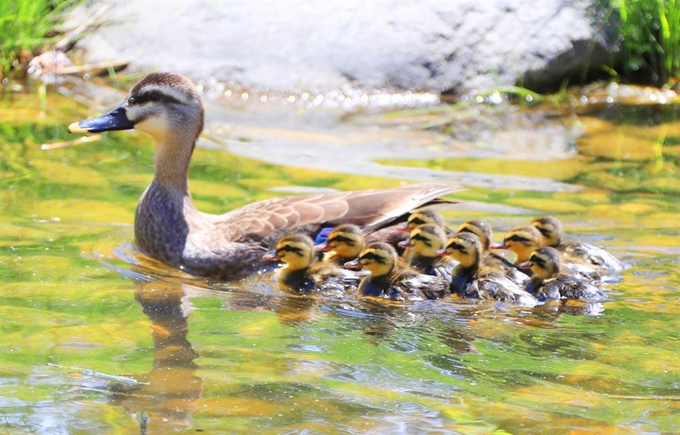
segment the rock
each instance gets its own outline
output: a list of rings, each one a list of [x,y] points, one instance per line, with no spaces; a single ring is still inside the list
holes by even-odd
[[[606,62],[613,52],[595,6],[596,0],[526,2],[519,0],[427,0],[416,2],[393,0],[330,0],[321,2],[265,0],[255,1],[207,2],[203,0],[99,0],[85,3],[72,13],[67,26],[76,27],[92,15],[108,7],[101,19],[112,20],[78,42],[88,63],[127,58],[137,70],[153,68],[181,72],[195,80],[210,78],[250,88],[270,90],[313,89],[328,90],[350,85],[362,88],[402,88],[460,93],[518,83],[541,90],[560,85],[565,78],[581,72],[585,65],[594,69]]]

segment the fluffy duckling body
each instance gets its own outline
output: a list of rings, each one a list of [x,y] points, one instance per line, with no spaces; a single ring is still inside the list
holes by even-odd
[[[508,249],[516,254],[516,260],[514,264],[518,267],[522,263],[528,261],[532,253],[543,246],[543,237],[539,230],[533,226],[527,225],[512,227],[506,234],[503,241],[500,243],[491,245],[491,249]],[[561,263],[564,270],[570,274],[581,276],[592,281],[597,281],[601,279],[600,273],[594,268],[567,257],[563,257]],[[530,277],[533,273],[531,269],[526,269],[526,272]]]
[[[320,252],[325,252],[323,261],[339,266],[343,266],[347,262],[357,258],[365,245],[364,236],[361,229],[357,225],[349,224],[343,224],[334,228],[329,234],[325,242],[318,244],[314,247],[315,251]]]
[[[541,300],[566,299],[585,299],[593,301],[600,301],[608,299],[601,289],[589,283],[581,277],[562,272],[560,268],[560,253],[552,247],[543,247],[532,253],[528,261],[522,263],[522,267],[530,268],[533,273],[530,281],[527,285],[526,290]]]
[[[440,277],[424,275],[411,268],[401,266],[398,262],[396,250],[389,244],[382,242],[368,243],[356,260],[347,263],[345,267],[354,269],[363,267],[371,273],[362,279],[358,289],[359,293],[364,296],[380,297],[393,300],[411,300],[438,299],[449,294],[449,283]]]
[[[491,227],[484,221],[476,219],[463,222],[459,228],[458,233],[471,233],[476,235],[480,240],[482,247],[482,265],[495,269],[501,270],[505,276],[519,286],[524,287],[528,281],[528,275],[520,270],[506,258],[490,250],[490,247],[493,234]]]
[[[271,265],[261,258],[282,235],[300,232],[313,234],[324,226],[352,223],[361,226],[366,233],[391,225],[416,208],[442,202],[438,197],[460,189],[453,186],[428,184],[387,189],[281,197],[253,203],[221,215],[202,213],[195,207],[188,188],[188,168],[196,144],[204,125],[204,112],[199,93],[191,81],[180,74],[154,72],[141,79],[132,89],[122,104],[104,115],[71,124],[68,130],[73,133],[93,133],[116,130],[138,129],[151,135],[155,141],[155,165],[154,178],[137,203],[134,226],[136,247],[143,253],[193,274],[228,280],[240,279]]]
[[[436,253],[443,248],[445,243],[445,234],[443,229],[437,225],[433,224],[424,224],[414,228],[411,232],[409,240],[399,244],[400,247],[409,249],[406,252],[406,260],[410,266],[422,273],[428,275],[441,277],[450,282],[452,277],[451,273],[457,263],[451,258],[447,256],[441,256]]]
[[[589,244],[574,240],[564,241],[563,225],[559,220],[551,216],[546,216],[532,220],[531,225],[538,229],[542,235],[543,239],[543,245],[552,247],[563,253],[564,256],[594,267],[599,268],[607,272],[619,272],[624,269],[624,265],[613,255],[601,248]]]
[[[268,261],[280,261],[285,264],[275,272],[276,280],[283,289],[302,292],[321,291],[343,291],[349,287],[356,287],[360,281],[360,276],[351,272],[323,262],[315,262],[314,244],[311,238],[305,234],[291,234],[280,238],[277,244],[276,249],[265,254],[263,258]]]
[[[506,277],[502,271],[486,266],[482,264],[482,256],[483,252],[482,245],[478,237],[472,233],[463,232],[455,235],[448,240],[445,249],[441,251],[439,255],[450,255],[460,263],[453,269],[453,278],[451,284],[451,291],[460,295],[465,298],[494,299],[527,306],[534,306],[538,302],[535,298]]]

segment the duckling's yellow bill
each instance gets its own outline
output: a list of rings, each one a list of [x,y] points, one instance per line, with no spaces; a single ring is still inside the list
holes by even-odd
[[[97,133],[105,131],[126,130],[134,128],[134,123],[127,117],[125,105],[122,105],[101,116],[84,120],[70,124],[68,128],[70,133]]]

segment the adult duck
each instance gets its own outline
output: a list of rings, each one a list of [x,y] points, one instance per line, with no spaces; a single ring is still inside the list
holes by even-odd
[[[324,227],[353,222],[367,232],[381,228],[404,216],[414,209],[442,201],[438,197],[460,189],[449,185],[427,184],[384,190],[357,191],[275,198],[250,204],[221,215],[205,214],[195,207],[188,189],[188,170],[191,157],[204,124],[204,111],[198,92],[192,82],[181,74],[159,73],[148,74],[134,86],[122,104],[104,115],[71,124],[68,130],[73,133],[91,133],[116,130],[138,129],[149,134],[155,139],[155,169],[154,178],[137,203],[134,226],[136,247],[144,253],[193,274],[229,280],[242,278],[271,264],[262,259],[263,254],[284,234],[302,232],[313,234]]]

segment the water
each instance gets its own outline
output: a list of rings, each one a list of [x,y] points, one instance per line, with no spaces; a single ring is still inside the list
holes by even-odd
[[[596,305],[573,304],[525,308],[496,303],[438,301],[405,306],[369,306],[350,296],[303,298],[274,291],[267,277],[229,286],[186,275],[137,254],[130,245],[135,204],[152,174],[152,143],[143,134],[109,133],[92,143],[42,150],[41,144],[75,139],[65,131],[68,124],[92,114],[85,106],[51,91],[42,112],[36,95],[4,93],[0,114],[0,331],[0,434],[211,433],[598,433],[677,433],[680,429],[679,297],[680,207],[678,203],[680,126],[675,108],[611,106],[591,108],[524,132],[524,140],[508,134],[517,124],[491,114],[492,130],[467,129],[452,139],[433,133],[399,129],[407,120],[379,128],[315,111],[277,116],[268,104],[234,108],[218,100],[209,101],[208,141],[195,153],[190,174],[192,191],[199,209],[216,214],[252,201],[284,194],[281,190],[346,189],[396,186],[402,179],[460,181],[469,189],[455,196],[468,202],[441,209],[452,228],[466,218],[486,217],[498,234],[541,213],[560,216],[569,235],[606,247],[630,266],[607,290],[612,300]],[[566,138],[578,131],[580,152],[555,146],[549,158],[539,151],[543,138],[556,136],[556,130]],[[137,386],[78,371],[82,369],[138,380]],[[323,165],[337,156],[334,172]]]

